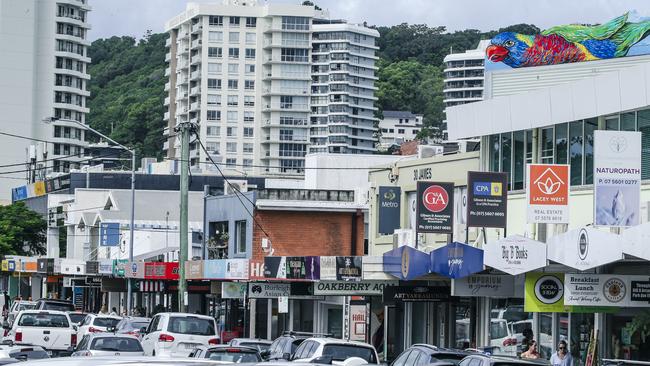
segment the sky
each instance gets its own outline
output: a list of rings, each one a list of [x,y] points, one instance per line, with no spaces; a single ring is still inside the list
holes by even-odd
[[[331,18],[342,18],[354,23],[361,23],[365,21],[372,25],[393,25],[405,22],[435,26],[444,25],[450,31],[472,28],[487,31],[514,24],[523,23],[534,24],[543,29],[555,25],[575,23],[602,23],[627,11],[635,13],[642,17],[650,17],[650,1],[646,0],[317,0],[313,1],[322,8],[328,10]],[[149,29],[156,33],[164,31],[164,23],[184,10],[187,0],[89,0],[93,9],[89,18],[92,28],[89,36],[91,40],[115,36],[128,35],[140,38]],[[272,3],[301,3],[301,0],[268,0]],[[195,0],[193,2],[214,3],[222,0]],[[265,0],[258,0],[261,4]]]

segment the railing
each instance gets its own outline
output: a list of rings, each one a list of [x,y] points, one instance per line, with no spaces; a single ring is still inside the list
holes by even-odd
[[[262,189],[257,191],[257,199],[278,200],[311,201],[349,202],[354,202],[354,191],[334,190],[317,190],[295,189]]]

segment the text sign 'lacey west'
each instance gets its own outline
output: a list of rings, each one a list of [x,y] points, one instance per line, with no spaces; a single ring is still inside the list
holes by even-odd
[[[538,164],[528,164],[527,169],[527,219],[528,223],[569,223],[569,210],[568,201],[570,169],[568,165]]]

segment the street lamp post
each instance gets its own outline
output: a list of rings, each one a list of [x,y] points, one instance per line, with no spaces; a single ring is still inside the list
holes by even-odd
[[[131,169],[131,206],[129,230],[130,234],[129,247],[129,262],[133,262],[134,232],[135,210],[135,191],[136,153],[135,148],[129,148],[119,143],[100,132],[76,120],[62,119],[52,117],[44,119],[44,122],[49,123],[59,120],[60,121],[72,123],[78,125],[84,129],[94,133],[131,154],[131,160],[132,164]],[[133,286],[132,285],[132,279],[128,278],[127,281],[127,303],[126,308],[127,314],[131,314]]]

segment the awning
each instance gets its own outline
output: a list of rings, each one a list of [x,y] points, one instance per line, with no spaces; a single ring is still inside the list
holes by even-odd
[[[456,279],[468,276],[475,273],[483,271],[484,267],[483,262],[483,250],[471,246],[463,243],[453,242],[431,252],[431,271],[450,278]]]
[[[623,259],[623,248],[631,247],[623,236],[589,227],[576,229],[548,238],[547,243],[548,249],[548,259],[553,261],[578,270],[584,271],[614,262]]]
[[[385,274],[386,272],[402,280],[412,280],[425,275],[429,273],[430,267],[430,259],[429,254],[408,246],[403,246],[384,253],[384,259],[383,266]]]

